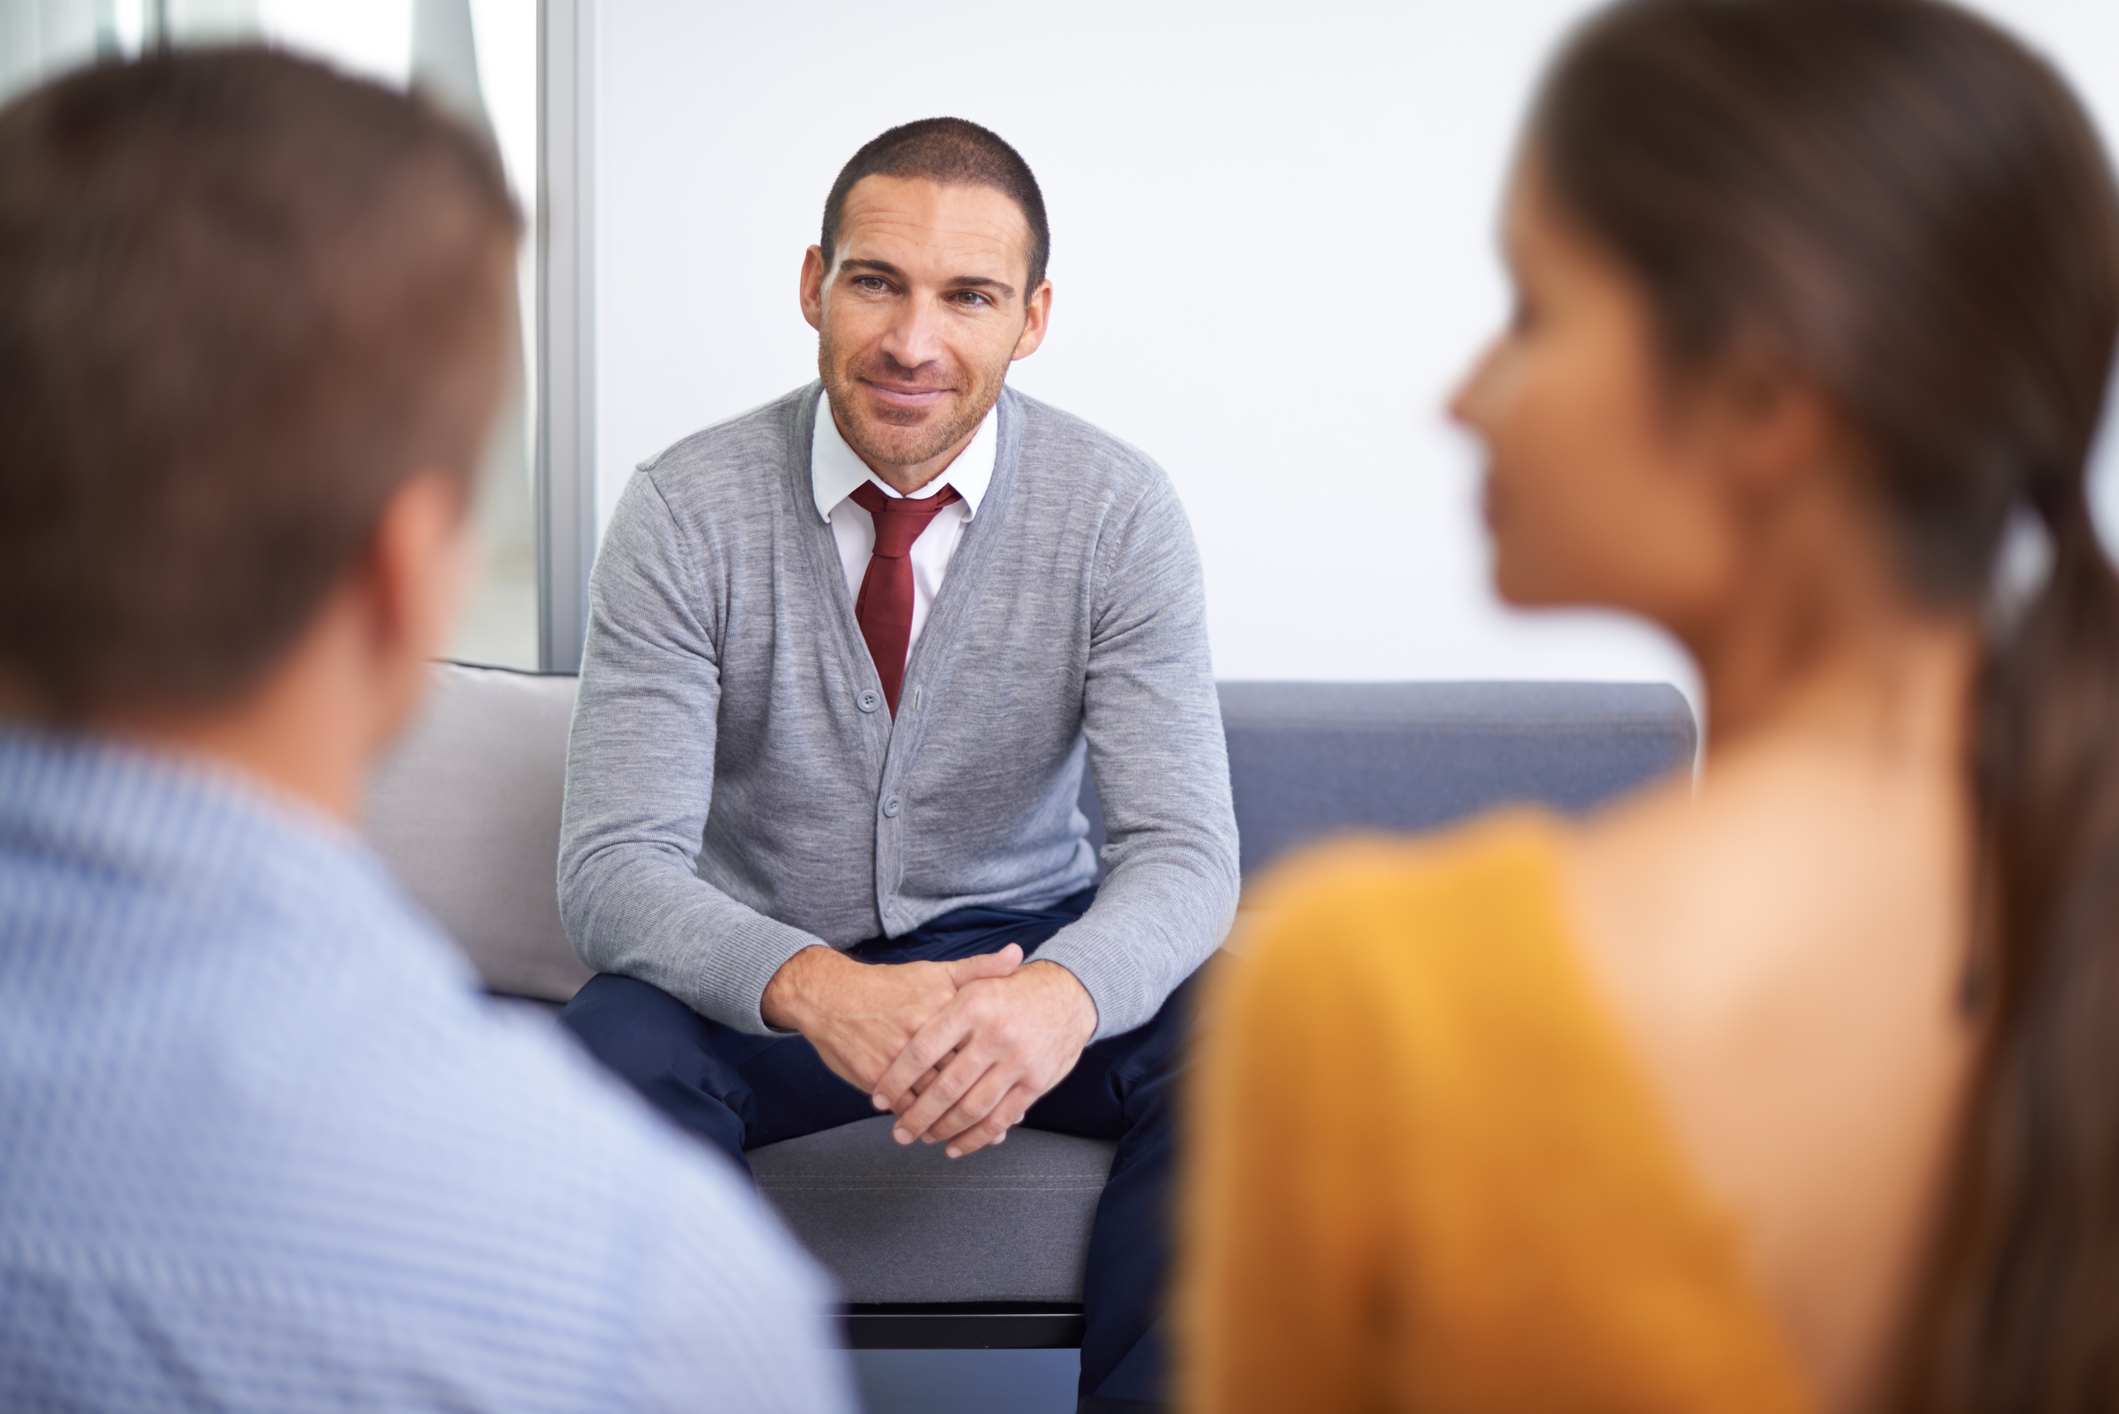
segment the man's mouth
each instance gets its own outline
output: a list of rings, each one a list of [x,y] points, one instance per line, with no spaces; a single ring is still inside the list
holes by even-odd
[[[864,378],[860,381],[877,399],[887,406],[907,410],[917,410],[936,406],[955,390],[947,387],[932,387],[893,383]]]

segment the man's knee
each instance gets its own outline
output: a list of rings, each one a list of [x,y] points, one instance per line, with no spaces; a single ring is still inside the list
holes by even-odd
[[[1219,951],[1167,996],[1155,1015],[1136,1030],[1107,1040],[1114,1050],[1114,1070],[1121,1078],[1122,1089],[1129,1091],[1150,1087],[1160,1094],[1185,1068],[1202,980],[1221,955]]]
[[[602,1064],[635,1084],[643,1084],[679,1068],[685,1055],[696,1054],[705,1046],[707,1022],[680,1001],[648,983],[616,974],[599,974],[590,980],[562,1010],[559,1020]]]

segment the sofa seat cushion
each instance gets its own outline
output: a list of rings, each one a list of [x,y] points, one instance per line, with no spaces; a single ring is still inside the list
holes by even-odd
[[[939,1145],[899,1146],[891,1136],[892,1116],[883,1115],[749,1152],[759,1187],[807,1247],[835,1273],[847,1301],[856,1303],[1079,1302],[1090,1224],[1116,1148],[1110,1143],[1018,1127],[1003,1144],[951,1161]]]

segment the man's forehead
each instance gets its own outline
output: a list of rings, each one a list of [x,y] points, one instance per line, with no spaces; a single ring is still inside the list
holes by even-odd
[[[950,278],[962,275],[1016,282],[1022,279],[1027,267],[1030,228],[1020,209],[1008,195],[990,186],[939,182],[931,179],[871,175],[856,183],[846,196],[834,255],[836,263],[867,256],[911,269],[916,261],[920,272]]]

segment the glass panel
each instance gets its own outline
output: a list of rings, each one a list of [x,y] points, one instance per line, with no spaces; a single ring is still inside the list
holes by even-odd
[[[91,60],[101,54],[122,52],[114,24],[101,13],[107,8],[91,0],[0,0],[0,103],[46,77]]]
[[[0,101],[48,76],[100,57],[130,56],[161,43],[200,44],[259,40],[324,59],[344,69],[400,87],[412,82],[496,144],[520,208],[533,214],[537,183],[537,0],[0,0]],[[535,345],[534,224],[526,225],[518,270],[518,338],[510,352],[511,380],[482,471],[473,517],[482,563],[450,656],[501,666],[536,668],[538,634],[531,449],[534,390],[527,351]]]

